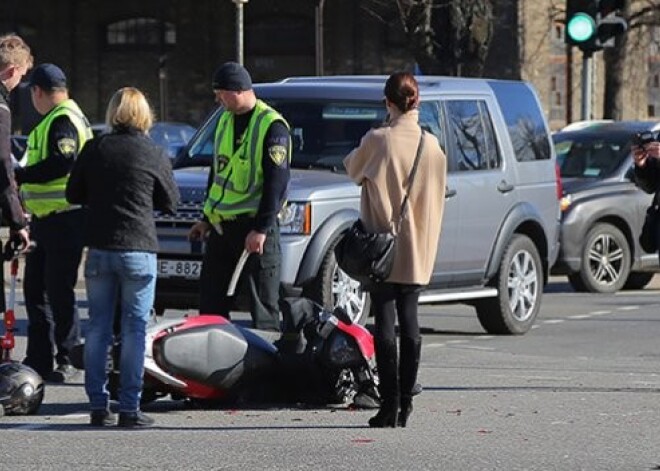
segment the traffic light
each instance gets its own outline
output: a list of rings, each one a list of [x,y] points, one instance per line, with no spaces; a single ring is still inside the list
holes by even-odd
[[[624,8],[626,0],[567,0],[566,9],[565,43],[577,46],[585,53],[592,53],[606,47],[614,46],[614,37],[626,31],[627,23],[625,19],[618,15],[619,10]]]
[[[598,0],[567,0],[566,9],[565,43],[577,46],[584,51],[592,51],[597,50],[596,43],[596,38],[598,10]]]
[[[614,38],[627,30],[627,22],[623,17],[619,16],[619,12],[624,8],[626,0],[599,0],[599,15],[597,29],[597,45],[601,47],[614,47]]]

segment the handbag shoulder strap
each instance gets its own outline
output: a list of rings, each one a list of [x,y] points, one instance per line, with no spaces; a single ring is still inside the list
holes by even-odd
[[[402,203],[400,211],[400,216],[397,225],[397,234],[399,233],[402,222],[406,215],[408,206],[407,204],[409,197],[410,192],[417,170],[419,161],[422,153],[425,131],[422,127],[419,143],[417,149],[416,156],[410,173],[408,179],[408,183],[406,193]]]

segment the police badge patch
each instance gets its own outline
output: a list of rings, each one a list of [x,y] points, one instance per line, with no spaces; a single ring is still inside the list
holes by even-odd
[[[74,153],[76,149],[76,142],[74,138],[65,137],[67,138],[62,138],[57,141],[57,146],[60,152],[64,155],[69,155]]]
[[[277,166],[281,166],[284,161],[286,160],[287,156],[287,150],[285,146],[279,145],[274,145],[268,148],[268,152],[271,159]]]

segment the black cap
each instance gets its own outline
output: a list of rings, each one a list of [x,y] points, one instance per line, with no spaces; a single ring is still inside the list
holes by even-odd
[[[251,90],[252,88],[252,81],[249,72],[241,65],[235,62],[226,62],[217,69],[213,75],[212,86],[214,90],[240,91]]]
[[[56,65],[49,63],[44,63],[36,67],[32,72],[29,81],[29,86],[38,86],[43,89],[48,91],[57,88],[66,88],[66,77],[63,71]]]

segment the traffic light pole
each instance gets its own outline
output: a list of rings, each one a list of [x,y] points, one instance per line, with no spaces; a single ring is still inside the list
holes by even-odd
[[[591,109],[592,87],[592,53],[588,53],[584,52],[583,55],[582,69],[581,98],[581,120],[587,120],[591,119]]]
[[[581,120],[587,120],[591,119],[593,64],[592,57],[594,52],[599,51],[606,47],[615,47],[615,37],[627,31],[627,20],[618,14],[630,14],[626,8],[630,3],[626,0],[566,0],[565,43],[571,46],[577,46],[583,53],[582,73]]]

